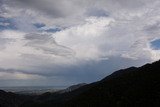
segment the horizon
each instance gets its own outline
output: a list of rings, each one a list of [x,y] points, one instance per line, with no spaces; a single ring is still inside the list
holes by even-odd
[[[132,66],[139,67],[147,63],[151,63],[160,59],[160,15],[159,17],[160,9],[160,1],[158,0],[116,0],[84,0],[86,1],[78,0],[34,0],[0,0],[0,87],[19,87],[30,86],[34,87],[39,86],[69,86],[81,83],[91,83],[100,80],[114,72],[120,69],[128,68]]]

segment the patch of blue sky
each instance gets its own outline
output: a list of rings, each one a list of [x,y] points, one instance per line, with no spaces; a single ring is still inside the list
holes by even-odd
[[[160,39],[158,39],[153,41],[152,40],[151,45],[154,49],[159,50],[160,48]]]
[[[46,26],[38,28],[39,30],[39,31],[51,33],[55,33],[61,31],[62,29],[62,28],[55,26],[51,26],[49,27]]]
[[[36,24],[32,24],[37,28],[41,28],[47,26],[45,24],[41,23],[34,23]]]
[[[12,29],[16,29],[16,25],[15,27],[13,23],[12,24],[12,19],[7,18],[9,19],[1,17],[0,18],[0,32],[1,30]]]

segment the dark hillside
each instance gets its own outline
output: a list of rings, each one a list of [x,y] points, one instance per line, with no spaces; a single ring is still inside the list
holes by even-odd
[[[133,67],[123,70],[118,71],[109,76],[108,76],[98,83],[95,87],[90,89],[91,90],[86,91],[70,101],[66,104],[70,107],[94,107],[92,106],[99,107],[97,106],[104,107],[102,106],[107,107],[105,106],[112,107],[110,106],[119,107],[136,107],[155,106],[160,106],[160,61],[159,61],[152,64],[148,64],[143,66],[139,68],[135,68]]]
[[[110,75],[100,81],[90,84],[82,86],[79,88],[72,91],[52,93],[45,93],[41,95],[37,96],[27,96],[19,95],[12,93],[7,93],[3,91],[0,91],[0,107],[149,107],[156,107],[154,106],[159,107],[160,105],[160,61],[151,64],[147,64],[143,66],[138,68],[134,67],[131,67],[127,69],[124,69],[117,71]]]

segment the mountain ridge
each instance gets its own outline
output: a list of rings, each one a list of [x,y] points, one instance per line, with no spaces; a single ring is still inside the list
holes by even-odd
[[[35,96],[28,96],[24,98],[23,99],[24,95],[20,97],[20,105],[18,102],[17,106],[0,106],[0,107],[54,107],[99,107],[97,106],[104,107],[133,107],[156,106],[160,106],[160,61],[157,61],[151,64],[147,64],[141,67],[131,67],[126,69],[122,69],[115,72],[101,80],[90,84],[85,84],[71,91],[70,91],[63,93],[45,93],[41,95]],[[17,97],[19,95],[12,94]],[[0,105],[2,104],[1,99],[0,101]],[[2,93],[6,93],[3,90]],[[0,93],[1,95],[1,90]]]

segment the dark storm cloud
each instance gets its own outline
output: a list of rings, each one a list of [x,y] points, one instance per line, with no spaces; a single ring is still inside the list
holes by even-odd
[[[74,66],[71,67],[66,69],[67,68],[63,69],[59,69],[63,71],[61,71],[57,74],[55,74],[59,77],[62,77],[69,81],[76,81],[76,83],[86,82],[90,82],[99,80],[103,78],[117,70],[126,68],[132,66],[136,66],[143,65],[143,60],[140,60],[134,61],[130,59],[118,57],[113,57],[108,60],[105,60],[97,62],[92,61],[85,64]],[[50,75],[52,75],[51,73]]]
[[[55,82],[55,81],[63,79],[63,84],[68,84],[72,83],[91,82],[99,80],[105,77],[105,76],[110,74],[117,70],[125,68],[132,66],[138,66],[143,64],[143,61],[141,60],[134,61],[130,59],[123,58],[117,57],[113,57],[108,60],[98,61],[100,62],[90,61],[85,64],[81,64],[72,66],[66,66],[48,67],[47,68],[45,67],[40,66],[37,68],[39,68],[38,72],[33,70],[28,71],[22,70],[10,69],[6,69],[0,68],[0,72],[5,72],[9,73],[20,72],[26,74],[37,75],[48,78],[47,83],[47,84],[51,84],[58,85],[60,84]],[[44,80],[39,80],[38,84],[39,83],[42,82],[42,84]],[[64,82],[65,79],[65,83]],[[9,80],[8,81],[9,83]]]

